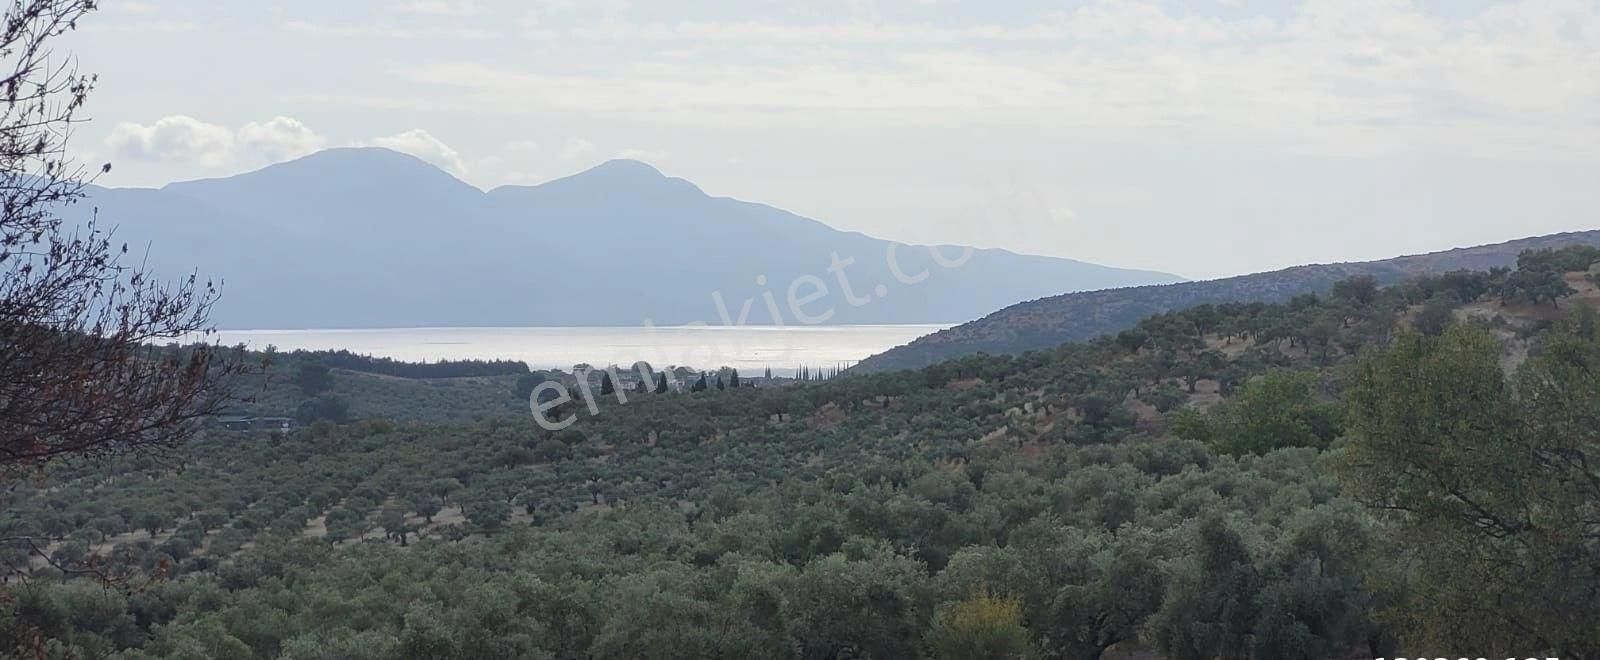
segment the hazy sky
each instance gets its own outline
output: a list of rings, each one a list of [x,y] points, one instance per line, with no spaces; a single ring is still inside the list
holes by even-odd
[[[541,182],[620,156],[646,160],[715,194],[768,203],[844,228],[904,241],[963,243],[1210,277],[1310,262],[1376,258],[1600,225],[1600,0],[1253,0],[1018,2],[967,0],[360,0],[318,1],[105,0],[68,46],[102,79],[74,145],[85,159],[115,165],[102,184],[141,185],[236,173],[333,145],[376,144],[416,153],[480,187]]]

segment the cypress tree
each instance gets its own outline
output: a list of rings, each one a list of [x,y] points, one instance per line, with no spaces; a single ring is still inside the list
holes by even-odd
[[[657,374],[657,380],[655,388],[655,394],[665,394],[668,390],[668,383],[666,374],[664,372]]]
[[[741,386],[739,375],[737,369],[732,369],[730,377],[730,387],[737,389]]]

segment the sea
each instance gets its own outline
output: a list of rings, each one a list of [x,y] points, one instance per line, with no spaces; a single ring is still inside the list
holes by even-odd
[[[814,370],[851,366],[862,359],[949,327],[945,325],[841,325],[837,326],[683,326],[661,327],[489,327],[271,330],[222,330],[209,339],[228,345],[243,344],[254,350],[339,350],[412,362],[473,359],[521,360],[534,369],[571,369],[577,365],[628,367],[643,360],[655,367],[684,366],[705,370],[727,366],[755,376],[770,368],[774,375],[790,375],[803,366]]]

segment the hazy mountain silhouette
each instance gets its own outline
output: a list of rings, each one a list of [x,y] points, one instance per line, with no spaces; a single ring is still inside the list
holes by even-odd
[[[723,322],[712,293],[720,293],[730,319],[756,325],[774,322],[764,295],[769,291],[785,324],[799,324],[788,303],[790,285],[803,300],[822,282],[828,294],[800,308],[813,319],[833,309],[827,323],[961,322],[1022,300],[1063,292],[1180,281],[1173,275],[979,249],[960,267],[944,268],[922,247],[900,246],[894,251],[902,274],[927,278],[910,285],[896,279],[888,264],[889,242],[831,227],[772,207],[707,195],[695,186],[636,161],[612,161],[575,175],[535,186],[506,186],[485,193],[414,157],[383,149],[334,149],[237,176],[172,184],[159,189],[91,189],[91,201],[68,211],[82,217],[92,205],[132,251],[169,277],[195,272],[226,281],[213,318],[226,328],[261,328],[507,325],[625,325]],[[855,262],[845,268],[856,305],[848,301],[829,265],[834,255]],[[941,254],[956,258],[962,251],[947,246]]]

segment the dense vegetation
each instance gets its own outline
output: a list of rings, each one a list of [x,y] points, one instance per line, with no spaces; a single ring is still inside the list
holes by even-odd
[[[353,353],[347,350],[313,351],[297,350],[287,354],[291,361],[320,363],[328,367],[358,372],[415,379],[506,376],[529,373],[529,368],[525,362],[508,360],[444,360],[422,363],[411,363],[384,357],[375,357]]]
[[[1044,349],[1066,342],[1081,341],[1127,329],[1152,315],[1204,305],[1232,302],[1282,302],[1300,294],[1326,294],[1334,283],[1354,277],[1371,276],[1383,285],[1460,270],[1486,271],[1514,265],[1522,251],[1552,249],[1574,244],[1600,246],[1600,230],[1523,239],[1505,243],[1371,262],[1299,266],[1277,271],[1214,280],[1064,294],[1013,305],[975,321],[944,330],[864,360],[853,369],[861,373],[916,368],[977,353],[1005,354]]]
[[[0,647],[21,657],[322,658],[1096,658],[1148,650],[1174,660],[1361,657],[1406,654],[1599,658],[1600,502],[1600,424],[1600,326],[1592,311],[1600,293],[1583,273],[1600,252],[1581,248],[1524,254],[1516,270],[1444,273],[1381,289],[1374,278],[1354,278],[1283,303],[1223,303],[1152,316],[1122,333],[1018,356],[973,356],[923,369],[794,386],[633,395],[592,415],[577,401],[554,411],[580,420],[558,433],[534,425],[515,377],[405,380],[295,363],[256,402],[262,412],[288,413],[309,401],[338,396],[351,408],[287,435],[213,433],[174,458],[137,455],[112,462],[62,465],[0,494],[0,528],[56,540],[41,548],[4,547],[0,562],[32,569],[0,599]]]

